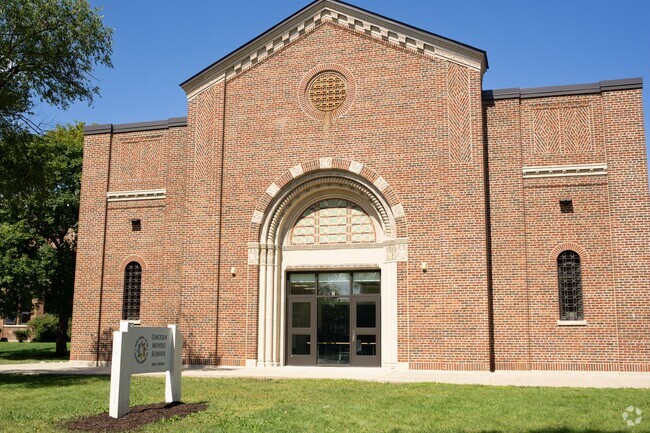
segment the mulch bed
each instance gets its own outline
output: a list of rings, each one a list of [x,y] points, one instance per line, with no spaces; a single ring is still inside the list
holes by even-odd
[[[186,404],[181,402],[175,402],[173,403],[166,403],[135,406],[130,409],[129,413],[117,419],[111,418],[107,412],[70,421],[63,424],[64,427],[71,431],[96,432],[102,432],[111,433],[124,432],[136,429],[148,424],[173,417],[183,417],[190,414],[203,411],[207,409],[207,405],[203,403]]]

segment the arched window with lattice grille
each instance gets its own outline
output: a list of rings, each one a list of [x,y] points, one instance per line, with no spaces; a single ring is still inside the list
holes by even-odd
[[[582,286],[581,263],[579,254],[574,251],[566,250],[559,254],[557,260],[558,278],[559,298],[560,320],[566,320],[571,321],[584,319]]]
[[[140,305],[141,289],[142,267],[138,262],[133,261],[127,264],[124,273],[124,290],[123,301],[122,320],[140,320]]]

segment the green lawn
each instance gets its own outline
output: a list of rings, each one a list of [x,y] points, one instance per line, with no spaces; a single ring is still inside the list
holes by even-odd
[[[355,432],[471,432],[494,433],[498,432],[575,433],[650,432],[650,392],[646,390],[615,390],[495,387],[431,384],[389,384],[334,380],[272,380],[183,378],[183,401],[188,402],[206,402],[209,410],[181,419],[171,419],[144,427],[144,432]],[[33,376],[0,375],[0,431],[32,431],[49,432],[64,431],[59,425],[63,420],[108,411],[109,377]],[[134,377],[132,384],[131,405],[161,402],[164,398],[164,379],[155,377]],[[622,418],[623,410],[631,405],[641,408],[646,416],[638,426],[628,428]]]
[[[69,357],[57,357],[55,354],[55,343],[34,343],[0,342],[0,364],[29,363],[39,362],[66,361]],[[69,342],[68,349],[69,351]]]

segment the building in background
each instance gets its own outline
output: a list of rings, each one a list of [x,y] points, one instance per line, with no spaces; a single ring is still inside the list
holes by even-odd
[[[71,359],[94,362],[110,360],[112,333],[124,318],[146,325],[179,324],[184,336],[184,363],[247,366],[320,365],[376,366],[413,369],[650,371],[649,196],[640,79],[529,89],[482,90],[482,78],[488,67],[486,52],[334,0],[318,0],[181,84],[188,97],[188,118],[130,124],[86,127]]]
[[[34,317],[44,314],[44,306],[35,302],[36,308],[26,311],[22,311],[14,316],[12,317],[8,317],[0,318],[0,340],[7,341],[18,341],[14,332],[18,330],[22,331],[28,329],[27,323]]]

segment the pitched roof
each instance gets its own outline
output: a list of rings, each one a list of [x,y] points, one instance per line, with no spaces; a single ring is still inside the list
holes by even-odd
[[[475,69],[484,73],[488,66],[487,56],[485,51],[432,33],[382,16],[337,0],[316,0],[278,24],[183,82],[181,85],[189,99],[216,82],[244,71],[251,67],[304,34],[310,32],[323,22],[330,22],[354,29],[381,40],[416,51],[426,56],[443,58]]]

